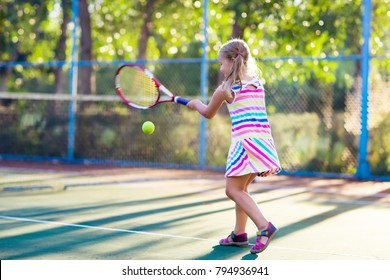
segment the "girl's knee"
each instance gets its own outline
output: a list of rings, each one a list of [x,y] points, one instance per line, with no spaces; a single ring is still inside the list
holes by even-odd
[[[234,201],[237,193],[237,190],[236,190],[232,188],[226,188],[225,191],[226,196],[232,200]]]
[[[248,194],[247,190],[244,190],[232,188],[225,188],[225,192],[226,196],[232,200],[232,201],[236,201],[241,195],[248,195]]]
[[[247,187],[251,180],[250,180],[252,175],[248,173],[248,175],[237,177],[228,177],[226,183],[225,193],[227,197],[228,197],[232,200],[235,201],[237,197],[241,195],[243,192],[247,192]]]

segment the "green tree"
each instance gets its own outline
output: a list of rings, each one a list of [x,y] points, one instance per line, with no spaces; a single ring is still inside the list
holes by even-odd
[[[0,53],[0,61],[12,62],[21,61],[33,61],[38,59],[42,62],[48,60],[45,54],[47,46],[51,46],[53,44],[45,45],[50,38],[45,32],[46,31],[48,12],[50,4],[39,0],[29,1],[15,0],[17,1],[3,0],[0,7],[0,15],[1,19],[0,28],[0,42],[1,46]],[[7,87],[8,82],[14,69],[13,67],[1,68],[0,77],[0,88],[3,92]],[[24,81],[20,80],[16,80],[16,86]],[[40,73],[36,71],[33,75],[36,76]],[[17,71],[21,71],[20,67]]]

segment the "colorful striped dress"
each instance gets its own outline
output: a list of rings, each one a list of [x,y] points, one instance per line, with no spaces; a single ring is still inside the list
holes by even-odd
[[[227,105],[231,117],[232,125],[232,142],[228,154],[225,177],[238,176],[256,172],[259,176],[263,177],[278,173],[281,169],[280,164],[271,133],[271,128],[267,117],[265,101],[265,94],[263,86],[257,78],[248,82],[244,82],[241,89],[239,84],[234,84],[232,88],[234,95],[234,99],[231,104]]]

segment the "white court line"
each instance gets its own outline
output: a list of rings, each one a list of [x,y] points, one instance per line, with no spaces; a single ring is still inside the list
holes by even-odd
[[[58,222],[44,220],[40,220],[24,218],[17,217],[3,216],[0,215],[0,219],[19,221],[34,223],[48,224],[55,225],[71,227],[94,229],[108,231],[117,232],[121,232],[139,234],[165,237],[182,239],[186,239],[212,242],[218,244],[218,240],[202,238],[165,234],[131,230],[112,228],[102,227],[68,223]],[[296,251],[307,253],[314,253],[328,255],[332,255],[348,257],[368,259],[379,259],[372,256],[367,256],[348,254],[328,252],[316,250],[295,248],[290,247],[272,246],[277,249],[285,250]],[[247,244],[252,246],[255,244]]]
[[[107,231],[120,232],[131,233],[147,235],[160,236],[165,237],[176,238],[187,239],[205,241],[211,241],[215,242],[215,240],[209,239],[200,238],[192,237],[181,236],[166,234],[154,233],[150,232],[138,231],[122,229],[111,228],[103,227],[93,226],[78,224],[67,223],[41,220],[30,219],[24,218],[5,216],[0,216],[0,219],[3,219],[21,221],[35,223],[49,224],[56,225],[72,227],[103,230]]]

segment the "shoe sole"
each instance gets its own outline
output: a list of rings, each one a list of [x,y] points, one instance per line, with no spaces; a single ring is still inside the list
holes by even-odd
[[[251,248],[250,252],[253,254],[257,254],[263,252],[268,246],[273,237],[275,236],[279,229],[276,229],[273,233],[268,239],[264,247],[265,248],[263,248],[259,250],[252,250]]]
[[[234,242],[226,244],[222,243],[218,243],[222,246],[246,246],[250,243],[248,241],[246,242]]]

